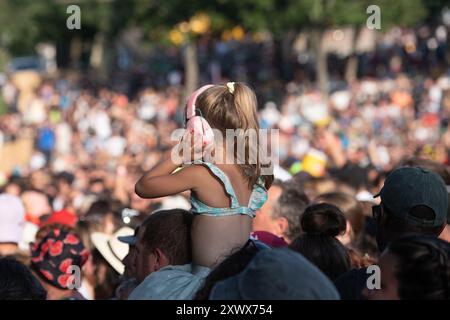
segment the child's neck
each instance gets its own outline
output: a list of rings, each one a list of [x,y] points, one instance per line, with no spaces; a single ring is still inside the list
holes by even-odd
[[[237,163],[235,157],[233,153],[231,153],[227,152],[226,148],[219,148],[214,151],[214,162],[217,164],[235,164]]]

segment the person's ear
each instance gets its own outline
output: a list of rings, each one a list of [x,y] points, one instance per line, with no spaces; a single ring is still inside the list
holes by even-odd
[[[170,264],[170,262],[169,260],[162,250],[158,248],[157,247],[154,251],[155,259],[155,264],[154,268],[156,272],[157,271],[162,268]]]
[[[347,219],[346,224],[345,236],[351,241],[354,237],[354,232],[350,222]]]
[[[289,223],[287,219],[284,217],[278,217],[277,220],[277,228],[278,234],[276,234],[277,236],[282,237],[287,232],[289,227]]]
[[[438,235],[439,237],[443,232],[447,225],[447,224],[445,221],[440,228],[440,232],[439,230]]]
[[[347,245],[350,244],[352,239],[354,235],[353,230],[349,221],[346,221],[346,228],[345,232],[341,235],[339,235],[336,237],[343,245]]]

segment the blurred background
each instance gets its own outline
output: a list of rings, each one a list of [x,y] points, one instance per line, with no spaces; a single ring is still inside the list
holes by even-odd
[[[150,169],[171,146],[170,132],[183,125],[183,109],[187,95],[202,84],[241,81],[248,83],[258,95],[260,127],[280,129],[279,153],[281,165],[275,169],[275,177],[281,180],[296,179],[311,199],[330,191],[343,190],[362,203],[370,204],[389,170],[412,157],[420,157],[448,165],[450,149],[450,6],[446,0],[200,0],[92,0],[88,1],[44,0],[0,0],[0,191],[20,197],[24,205],[27,226],[21,246],[25,251],[39,228],[49,221],[76,226],[88,236],[94,231],[111,235],[123,226],[135,227],[153,208],[189,208],[188,194],[152,200],[141,199],[134,194],[134,185],[144,170]],[[90,280],[98,284],[119,276],[110,265]],[[373,13],[366,10],[372,4],[380,8],[380,29],[369,28]],[[83,292],[88,297],[111,297],[112,284],[98,287],[96,292]],[[69,29],[78,19],[80,29]],[[365,214],[370,216],[370,205],[365,207]]]

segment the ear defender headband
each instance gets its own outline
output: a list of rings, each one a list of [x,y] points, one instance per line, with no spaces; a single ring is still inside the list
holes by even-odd
[[[192,93],[187,102],[186,107],[186,119],[188,120],[196,116],[196,112],[197,108],[195,104],[196,102],[197,97],[202,93],[208,89],[214,86],[215,85],[209,84],[201,87]]]
[[[187,102],[186,107],[186,129],[191,131],[195,136],[199,136],[201,138],[202,144],[205,148],[211,147],[214,142],[214,134],[211,127],[206,120],[201,114],[200,110],[196,106],[196,100],[199,95],[208,89],[214,86],[210,84],[201,87],[192,93]],[[197,109],[200,113],[200,117],[196,113]]]

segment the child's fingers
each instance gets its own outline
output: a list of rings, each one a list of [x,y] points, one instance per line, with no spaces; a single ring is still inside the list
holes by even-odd
[[[203,151],[204,153],[201,136],[194,136],[194,137],[191,147],[192,145],[192,150],[191,148],[192,153],[192,157],[193,161],[197,161],[202,159],[203,157]]]
[[[202,144],[202,140],[200,136],[196,135],[190,131],[186,131],[181,140],[180,141],[180,155],[183,160],[183,163],[191,163],[197,160],[202,159],[203,155]]]
[[[204,146],[203,151],[203,156],[205,160],[205,161],[210,162],[214,162],[215,147],[214,144],[208,144]]]

